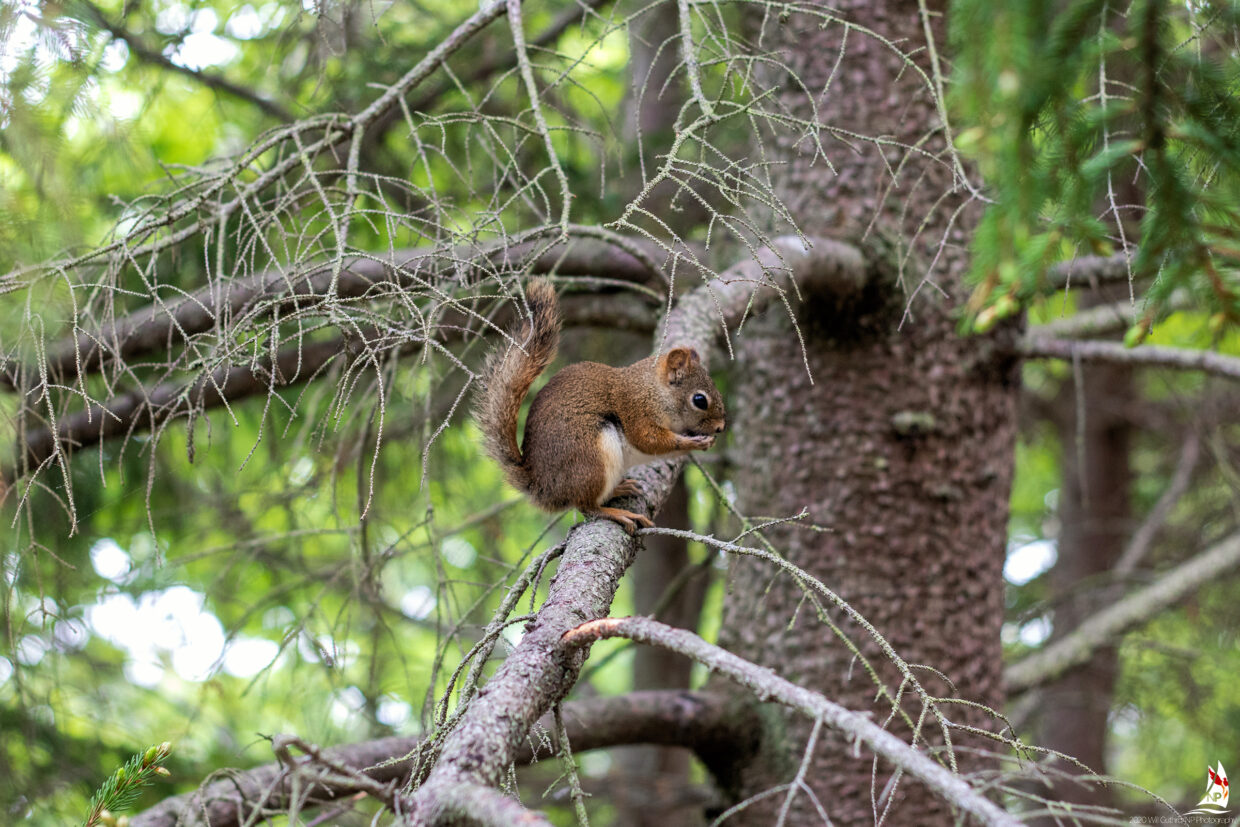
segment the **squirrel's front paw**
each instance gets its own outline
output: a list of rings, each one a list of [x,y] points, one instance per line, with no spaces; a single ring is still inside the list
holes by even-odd
[[[690,450],[706,450],[712,447],[715,441],[715,435],[692,435],[685,438],[691,443]]]

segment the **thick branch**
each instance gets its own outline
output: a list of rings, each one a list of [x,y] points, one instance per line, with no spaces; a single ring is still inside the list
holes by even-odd
[[[703,761],[717,766],[725,757],[742,763],[756,748],[760,723],[752,708],[720,694],[669,690],[636,692],[621,696],[570,701],[562,706],[565,727],[574,752],[641,743],[684,747],[695,751]],[[290,802],[291,784],[286,784],[287,766],[273,762],[209,784],[201,790],[167,799],[133,818],[131,827],[166,827],[208,824],[212,827],[237,827],[253,809],[285,810]],[[364,773],[371,780],[382,783],[407,781],[415,763],[408,757],[421,746],[421,738],[395,737],[325,749],[322,754],[333,763]],[[549,715],[538,723],[544,731],[539,738],[524,739],[514,752],[514,763],[526,764],[556,755],[559,751],[559,736]],[[314,802],[323,803],[350,795],[359,789],[354,785],[320,782]],[[199,820],[204,809],[209,820]]]
[[[61,451],[77,450],[112,438],[127,437],[139,432],[156,431],[164,423],[178,415],[221,407],[231,402],[285,388],[311,379],[331,362],[349,351],[348,343],[339,337],[328,341],[294,346],[279,351],[275,358],[268,357],[256,360],[253,365],[224,366],[190,383],[175,381],[122,394],[61,419],[55,429],[41,428],[26,433],[20,442],[14,468],[0,468],[0,493],[17,478],[36,472]]]
[[[253,322],[287,311],[309,312],[334,300],[372,298],[400,290],[416,289],[442,277],[462,281],[483,271],[505,269],[518,271],[528,264],[532,272],[598,276],[641,283],[655,275],[643,261],[616,246],[596,239],[583,238],[552,246],[531,262],[526,259],[545,244],[535,241],[509,247],[497,245],[399,250],[386,257],[355,257],[336,275],[336,290],[329,294],[333,280],[333,265],[328,263],[301,274],[272,269],[225,285],[206,285],[174,303],[156,303],[49,348],[45,368],[51,381],[67,384],[82,373],[98,372],[106,366],[173,347],[214,328]],[[33,366],[0,364],[0,383],[19,388],[23,372],[27,382],[39,375]],[[651,242],[634,244],[657,262],[663,252]]]
[[[638,541],[613,522],[595,520],[573,529],[548,596],[520,643],[462,714],[456,727],[446,736],[438,762],[414,797],[417,808],[411,823],[421,825],[440,824],[450,813],[459,788],[473,784],[498,785],[532,723],[566,695],[576,681],[585,655],[578,647],[566,647],[561,640],[564,633],[585,621],[603,617],[610,608],[619,579],[632,561]],[[746,263],[683,297],[666,321],[662,343],[692,346],[707,354],[719,333],[736,323],[749,307],[755,312],[777,295],[775,290],[757,290],[763,283],[776,287],[784,296],[791,286],[790,277],[811,282],[832,281],[857,266],[857,275],[864,281],[862,258],[854,248],[827,241],[816,243],[813,253],[797,238],[779,238],[775,243],[787,267],[762,273]],[[634,511],[656,513],[682,467],[683,459],[643,465],[633,475],[644,493],[630,504]]]
[[[1062,340],[1034,336],[1025,338],[1019,345],[1020,354],[1028,358],[1052,358],[1068,360],[1096,361],[1147,367],[1162,367],[1183,370],[1195,370],[1240,381],[1240,358],[1227,356],[1212,351],[1183,349],[1150,345],[1128,348],[1119,342]]]
[[[1010,692],[1017,693],[1048,682],[1090,659],[1093,653],[1101,647],[1112,645],[1119,636],[1149,621],[1163,611],[1179,602],[1203,586],[1227,574],[1240,565],[1240,533],[1223,540],[1211,548],[1160,576],[1155,583],[1135,591],[1087,619],[1068,635],[1046,646],[1007,668],[1004,673],[1005,681]]]
[[[521,827],[528,824],[537,827],[554,827],[553,823],[540,813],[527,809],[518,801],[505,795],[495,788],[478,784],[467,784],[454,791],[451,810],[446,813],[452,824],[464,827],[476,825],[480,827]]]
[[[633,617],[621,619],[608,618],[588,622],[564,634],[565,643],[575,647],[585,646],[595,640],[618,637],[658,646],[683,654],[750,690],[758,697],[777,701],[865,743],[876,754],[918,779],[946,801],[985,824],[1019,826],[1019,820],[1004,811],[965,781],[915,748],[873,722],[867,716],[847,710],[820,694],[792,683],[771,672],[707,642],[691,632],[671,627],[648,618]]]
[[[791,294],[799,289],[811,287],[819,294],[828,294],[840,303],[860,295],[877,275],[858,248],[833,239],[817,238],[809,248],[796,236],[774,238],[769,247],[759,251],[758,257],[735,265],[719,277],[685,295],[664,326],[661,347],[669,348],[681,345],[693,346],[704,352],[703,343],[720,341],[726,334],[727,327],[777,298],[788,307],[797,299]]]
[[[567,651],[559,643],[561,635],[584,620],[601,617],[608,611],[620,579],[636,553],[636,541],[615,522],[595,520],[577,526],[568,537],[566,548],[546,599],[518,645],[465,710],[456,727],[445,738],[438,762],[414,797],[413,825],[448,823],[459,805],[460,790],[478,783],[497,788],[534,722],[565,696],[575,683],[585,656],[580,650]],[[683,461],[652,463],[632,473],[644,493],[645,502],[632,508],[652,517],[674,483]]]

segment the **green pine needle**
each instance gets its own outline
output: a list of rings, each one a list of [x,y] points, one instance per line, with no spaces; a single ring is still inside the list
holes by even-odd
[[[153,782],[155,775],[168,776],[169,772],[162,764],[167,758],[171,750],[169,741],[156,746],[151,746],[143,753],[135,755],[122,767],[117,770],[98,790],[91,799],[89,812],[83,827],[114,827],[119,824],[113,813],[130,807],[137,801],[142,787]]]

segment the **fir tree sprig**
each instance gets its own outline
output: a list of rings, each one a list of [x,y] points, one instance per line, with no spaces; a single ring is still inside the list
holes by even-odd
[[[113,813],[131,807],[137,800],[142,787],[152,782],[155,775],[166,776],[171,774],[162,764],[170,753],[172,744],[166,741],[156,746],[151,746],[143,753],[135,755],[122,767],[117,770],[98,790],[91,799],[89,812],[83,827],[121,827],[129,822],[126,817],[117,818]]]

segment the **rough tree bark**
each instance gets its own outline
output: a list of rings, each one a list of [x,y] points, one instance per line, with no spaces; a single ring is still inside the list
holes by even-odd
[[[860,304],[842,308],[824,298],[800,318],[810,373],[792,345],[797,336],[777,309],[749,325],[740,341],[729,406],[736,412],[732,449],[741,510],[747,514],[792,515],[807,507],[811,521],[831,528],[825,533],[785,524],[766,531],[776,547],[839,593],[876,626],[907,661],[940,669],[955,683],[956,693],[924,669],[915,672],[931,694],[960,696],[998,708],[1002,705],[1000,629],[1003,613],[1002,568],[1014,445],[1017,372],[988,339],[958,337],[952,314],[961,297],[961,276],[974,210],[966,208],[949,224],[964,197],[952,191],[953,173],[944,146],[935,103],[921,80],[889,45],[839,25],[794,18],[777,25],[767,21],[762,43],[788,61],[805,88],[818,92],[818,118],[836,128],[920,146],[915,152],[853,139],[847,147],[822,136],[837,173],[813,158],[811,143],[783,140],[770,149],[780,195],[807,232],[858,235],[875,219],[870,237],[899,237],[923,262],[908,271],[915,284],[936,257],[932,278],[944,293],[925,285],[901,327],[908,292],[889,285]],[[721,641],[727,648],[854,709],[886,714],[865,671],[814,615],[791,580],[749,560],[732,561]],[[890,767],[872,781],[872,757],[831,733],[822,732],[806,781],[836,824],[871,822]],[[939,50],[945,43],[942,3],[932,3],[926,25],[916,3],[852,0],[832,5],[842,17],[901,45],[930,74],[924,24],[933,32]],[[746,780],[741,795],[752,795],[793,778],[811,729],[811,722],[773,712],[779,737]],[[888,824],[952,824],[945,806],[922,788],[902,780]],[[894,693],[902,680],[863,630],[841,624]],[[770,825],[784,797],[775,795],[743,811],[730,824]],[[811,117],[803,90],[787,82],[779,91],[794,116]],[[822,823],[807,795],[798,796],[787,824]],[[953,720],[990,728],[990,717],[974,709],[952,708]],[[976,769],[986,761],[958,750],[961,770]],[[847,55],[837,72],[834,61],[846,36]]]

